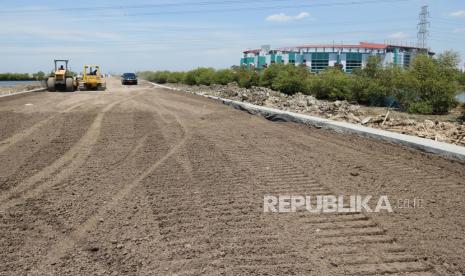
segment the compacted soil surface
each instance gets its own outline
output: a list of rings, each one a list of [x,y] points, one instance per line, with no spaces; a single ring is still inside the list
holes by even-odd
[[[465,273],[465,165],[391,144],[290,123],[273,123],[200,96],[156,88],[146,81],[138,86],[121,86],[116,79],[109,79],[107,92],[50,93],[44,92],[1,98],[0,106],[0,275],[461,275]],[[313,196],[318,195],[357,195],[388,196],[394,212],[383,210],[379,213],[358,212],[317,214],[302,210],[286,213],[264,213],[264,197],[279,195]]]

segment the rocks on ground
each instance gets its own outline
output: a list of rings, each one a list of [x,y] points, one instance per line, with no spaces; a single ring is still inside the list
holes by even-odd
[[[465,145],[465,125],[462,123],[454,122],[423,120],[417,120],[390,115],[389,111],[383,114],[373,115],[362,108],[358,105],[352,104],[346,101],[333,101],[319,100],[312,96],[299,93],[290,96],[286,94],[263,87],[240,88],[236,83],[231,83],[227,85],[197,86],[190,86],[178,84],[170,84],[170,86],[174,86],[188,92],[202,94],[251,103],[256,105],[265,106],[282,110],[313,115],[338,121],[348,122],[391,131],[454,144]]]

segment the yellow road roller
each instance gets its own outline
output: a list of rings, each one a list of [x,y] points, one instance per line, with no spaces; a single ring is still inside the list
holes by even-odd
[[[72,92],[77,89],[77,83],[76,79],[73,74],[68,68],[68,64],[69,60],[54,60],[55,67],[54,70],[46,80],[47,86],[48,91],[52,92],[57,91],[63,91]]]

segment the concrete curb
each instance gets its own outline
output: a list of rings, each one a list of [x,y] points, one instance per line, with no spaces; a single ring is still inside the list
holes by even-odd
[[[249,103],[235,101],[227,99],[195,93],[199,95],[220,101],[227,105],[233,106],[234,108],[246,111],[252,114],[260,114],[268,119],[276,121],[287,121],[305,124],[321,128],[330,129],[340,133],[349,133],[402,145],[422,151],[439,155],[451,159],[455,159],[465,161],[465,147],[455,145],[409,135],[401,134],[363,126],[345,122],[340,122],[322,118],[280,110],[272,108],[254,105]],[[182,91],[181,89],[173,88],[167,86],[151,83],[155,86],[171,90]]]
[[[38,89],[31,90],[27,91],[23,91],[9,94],[6,94],[0,95],[0,98],[5,97],[18,95],[26,93],[37,92],[45,91],[47,89],[45,88],[40,88]]]

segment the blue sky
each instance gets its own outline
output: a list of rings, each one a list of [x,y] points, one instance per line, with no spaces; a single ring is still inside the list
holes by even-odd
[[[16,0],[12,1],[2,1],[0,39],[0,72],[19,72],[50,71],[53,58],[70,58],[72,69],[77,70],[85,63],[99,63],[107,72],[114,72],[167,69],[172,70],[184,70],[202,66],[221,68],[238,64],[243,49],[256,48],[268,43],[273,47],[281,47],[312,43],[330,43],[334,42],[356,43],[360,41],[383,42],[388,40],[394,43],[415,43],[419,11],[422,5],[428,5],[431,15],[429,46],[437,53],[450,48],[460,52],[465,60],[465,2],[461,0],[269,0],[232,0],[216,1],[212,0],[136,1],[103,0],[95,1]]]

